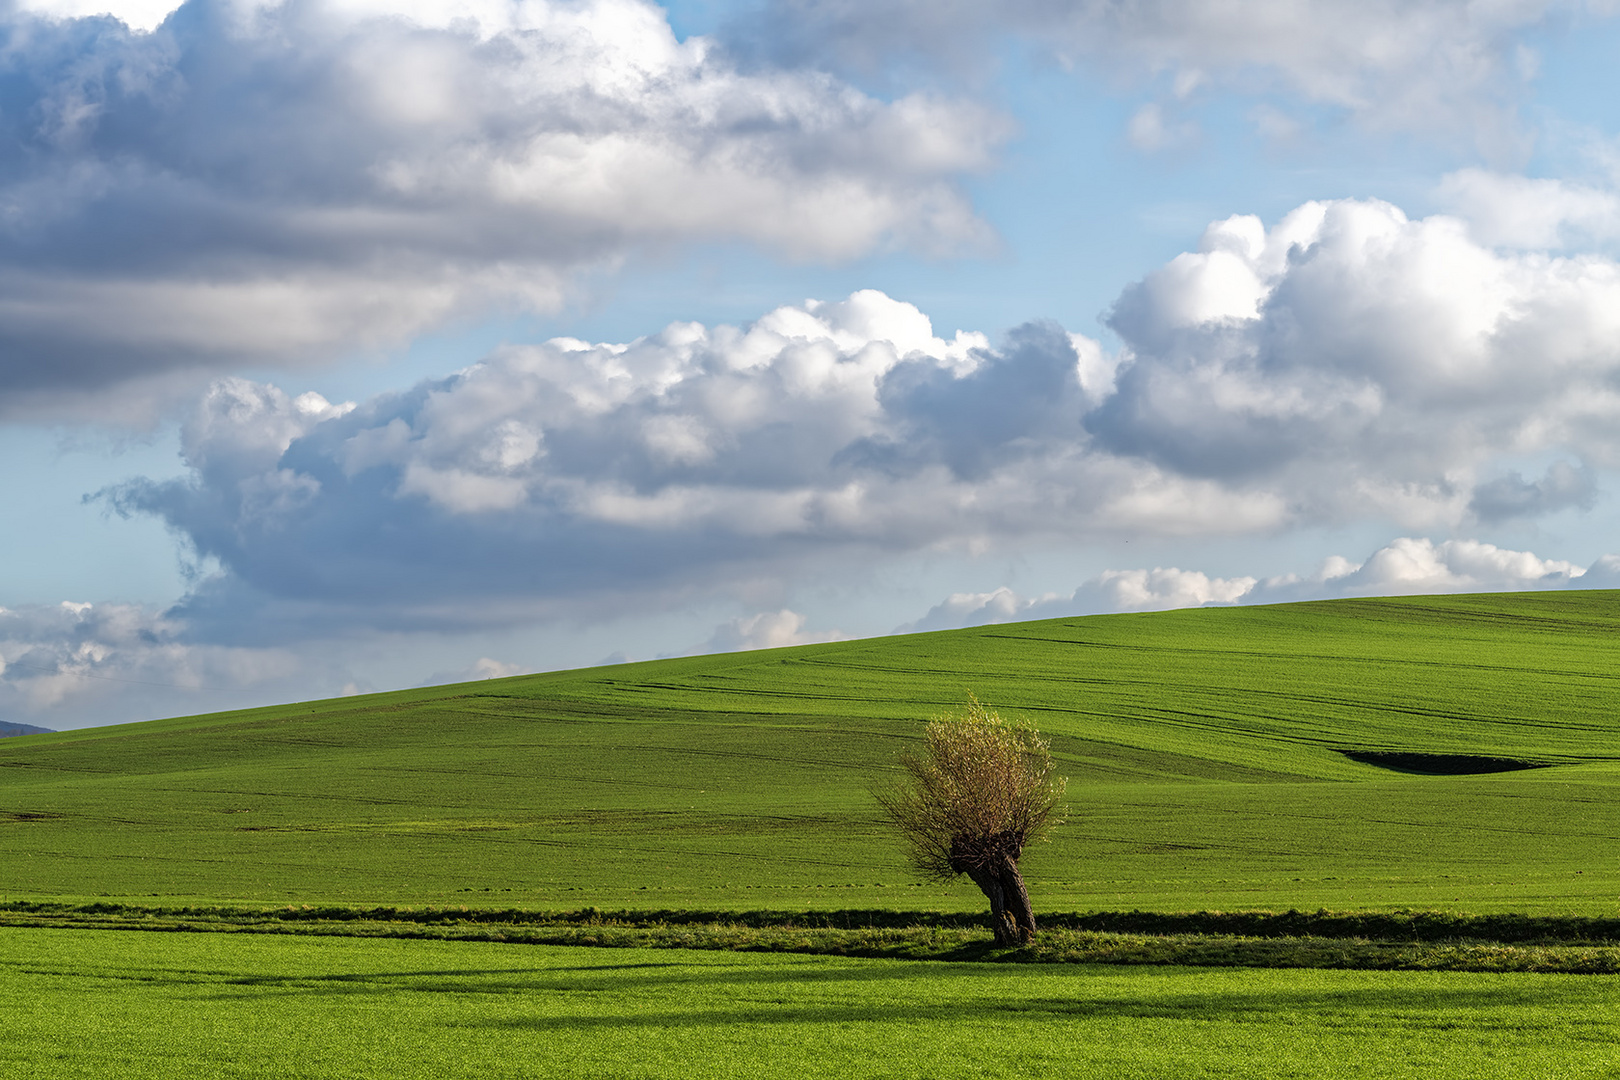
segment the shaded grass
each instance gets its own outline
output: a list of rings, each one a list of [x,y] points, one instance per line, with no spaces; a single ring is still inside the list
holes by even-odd
[[[275,909],[138,907],[115,904],[68,905],[20,902],[0,905],[0,927],[237,933],[500,942],[512,944],[801,953],[910,960],[1216,966],[1596,974],[1620,972],[1620,919],[1472,916],[1448,912],[1350,913],[1207,912],[1172,915],[1142,912],[1049,915],[1031,946],[999,948],[978,919],[950,913],[874,911],[800,912],[604,912],[598,909],[548,913],[512,910],[378,908],[366,910],[298,905]]]

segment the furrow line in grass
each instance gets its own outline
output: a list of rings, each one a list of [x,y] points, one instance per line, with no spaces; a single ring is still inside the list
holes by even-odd
[[[868,705],[872,704],[870,697],[862,694],[841,694],[829,692],[824,688],[802,691],[790,691],[752,686],[745,688],[730,687],[715,688],[686,684],[646,683],[636,689],[656,690],[698,695],[725,694],[741,697],[817,701],[844,701]],[[704,711],[722,714],[741,712],[747,712],[744,708],[728,709],[723,707],[717,709],[712,704],[704,702]]]
[[[696,747],[689,744],[641,744],[636,748],[638,753],[661,752],[665,754],[780,764],[837,768],[850,768],[853,762],[830,758],[725,750]],[[368,767],[367,771],[383,774],[426,775],[472,775],[527,780],[534,778],[532,773],[505,773],[474,769],[447,769],[436,767],[416,767],[404,765],[377,765]],[[680,786],[666,783],[655,786],[679,788]],[[548,780],[573,778],[548,776]]]
[[[1280,811],[1270,807],[1261,810],[1200,802],[1200,812],[1223,814],[1238,817],[1328,822],[1341,822],[1342,816],[1331,812],[1311,813],[1299,811]],[[1518,836],[1544,836],[1548,837],[1579,836],[1594,839],[1620,839],[1613,834],[1601,832],[1586,832],[1564,828],[1557,830],[1534,829],[1482,824],[1476,818],[1465,827],[1471,832],[1490,832]],[[1426,829],[1446,826],[1452,823],[1418,819],[1363,817],[1360,822]],[[1105,804],[1111,809],[1145,811],[1158,808],[1161,804],[1156,801],[1121,801]],[[1256,850],[1237,845],[1227,845],[1228,850]],[[1390,780],[1385,782],[1399,785],[1405,781]]]
[[[985,638],[1019,641],[1031,641],[1071,648],[1104,648],[1132,652],[1150,652],[1161,658],[1180,653],[1201,657],[1240,658],[1293,664],[1306,661],[1343,665],[1370,665],[1382,668],[1397,666],[1465,671],[1484,671],[1520,676],[1528,674],[1548,678],[1575,678],[1603,682],[1620,681],[1620,674],[1591,668],[1552,668],[1536,664],[1491,664],[1453,660],[1431,660],[1402,655],[1369,655],[1362,641],[1356,641],[1358,651],[1341,653],[1311,653],[1282,648],[1270,649],[1236,649],[1224,644],[1204,647],[1156,642],[1149,645],[1131,645],[1003,633],[986,633]],[[1037,673],[1018,671],[1018,679],[1041,678]],[[1095,682],[1116,685],[1113,679],[1091,679]],[[890,670],[873,665],[871,670]],[[1060,676],[1047,678],[1062,681]],[[917,669],[906,668],[907,673]]]

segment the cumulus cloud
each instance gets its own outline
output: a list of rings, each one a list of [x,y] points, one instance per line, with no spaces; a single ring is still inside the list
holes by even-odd
[[[851,58],[855,65],[874,71],[895,55],[920,54],[971,67],[986,53],[983,42],[1001,31],[1025,35],[1066,63],[1087,63],[1128,78],[1162,80],[1178,99],[1211,84],[1345,110],[1373,127],[1467,134],[1490,151],[1511,153],[1520,145],[1512,116],[1515,93],[1534,72],[1534,54],[1523,39],[1527,31],[1558,15],[1587,8],[1606,15],[1607,5],[1555,0],[1484,4],[1462,0],[1308,0],[1292,3],[1209,3],[1204,0],[1020,0],[992,5],[974,0],[778,0],[756,35],[776,54]],[[1132,122],[1132,139],[1161,134],[1163,116],[1156,111],[1137,113]]]
[[[1470,233],[1484,245],[1529,250],[1553,250],[1615,240],[1620,234],[1620,197],[1611,191],[1559,179],[1528,177],[1468,168],[1445,176],[1436,192],[1444,206],[1467,221]]]
[[[1093,342],[1046,323],[1015,329],[998,348],[976,332],[940,338],[918,308],[869,290],[839,302],[783,307],[744,327],[679,324],[625,345],[563,340],[504,348],[467,370],[353,407],[238,379],[217,382],[181,434],[189,476],[171,481],[133,480],[101,494],[120,512],[154,514],[187,540],[202,563],[223,568],[181,605],[187,616],[265,639],[309,634],[311,621],[438,629],[518,623],[565,610],[598,618],[720,591],[740,600],[752,581],[781,583],[833,560],[926,550],[971,550],[1012,537],[1239,532],[1282,524],[1287,507],[1274,491],[1242,490],[1091,448],[1083,418],[1114,395],[1114,365]]]
[[[988,593],[954,593],[920,619],[897,628],[902,633],[958,628],[967,626],[1109,612],[1145,611],[1237,603],[1256,586],[1258,580],[1249,576],[1231,579],[1212,578],[1202,572],[1168,568],[1107,571],[1082,584],[1071,595],[1049,594],[1027,598],[1004,586]]]
[[[79,18],[106,15],[117,19],[133,30],[148,32],[156,28],[179,4],[174,0],[24,0],[15,5],[18,10],[60,18]]]
[[[1564,453],[1585,465],[1611,465],[1618,459],[1620,266],[1608,259],[1499,251],[1476,242],[1459,219],[1442,216],[1410,221],[1397,207],[1374,201],[1306,203],[1268,230],[1254,217],[1236,217],[1209,226],[1197,252],[1182,254],[1123,293],[1110,320],[1127,346],[1114,393],[1084,421],[1100,447],[1153,462],[1180,475],[1210,477],[1230,486],[1270,490],[1287,501],[1294,520],[1337,520],[1381,514],[1415,528],[1464,522],[1471,511],[1489,519],[1583,503],[1590,495],[1570,476],[1555,471],[1530,499],[1499,485],[1474,489],[1489,462],[1513,453]]]
[[[828,458],[873,425],[878,382],[904,351],[928,349],[944,363],[970,364],[982,338],[936,339],[919,311],[872,294],[838,305],[782,310],[746,330],[679,325],[628,346],[594,346],[567,340],[503,351],[463,373],[350,409],[238,379],[223,380],[205,397],[182,433],[190,481],[130,484],[110,495],[116,506],[158,514],[187,536],[199,553],[229,567],[231,580],[292,603],[385,610],[437,604],[477,598],[479,620],[500,621],[501,599],[588,593],[619,583],[630,592],[687,568],[736,560],[762,544],[826,529],[859,527],[840,509],[862,501],[848,475],[828,476]],[[886,318],[881,342],[862,335]]]
[[[764,612],[734,619],[716,628],[714,635],[695,651],[699,653],[729,652],[775,648],[840,640],[845,640],[847,636],[837,631],[818,633],[805,633],[806,616],[787,609],[774,612]]]
[[[52,717],[56,727],[64,715],[83,723],[133,721],[180,711],[198,712],[258,704],[312,685],[323,685],[320,665],[280,648],[241,649],[196,642],[184,619],[141,605],[66,602],[56,605],[0,608],[0,714],[10,718]]]
[[[706,38],[676,39],[662,10],[644,0],[524,0],[510,4],[256,3],[191,0],[146,34],[110,18],[58,18],[9,9],[0,14],[0,142],[0,399],[15,411],[117,383],[243,363],[286,363],[403,339],[446,320],[503,305],[556,308],[582,271],[608,266],[634,250],[698,240],[739,240],[792,259],[839,260],[894,243],[935,251],[980,243],[985,233],[953,178],[987,164],[1007,125],[981,107],[917,94],[882,102],[818,72],[739,69]]]
[[[1620,556],[1606,555],[1587,568],[1473,540],[1448,540],[1438,544],[1426,538],[1398,538],[1357,564],[1339,556],[1329,557],[1313,575],[1221,578],[1177,568],[1110,570],[1082,584],[1072,594],[1025,597],[1005,586],[989,593],[953,594],[918,620],[896,629],[903,633],[1077,615],[1354,597],[1568,588],[1612,588],[1620,583]]]
[[[1565,561],[1540,558],[1531,552],[1510,550],[1473,540],[1450,540],[1437,544],[1425,539],[1401,538],[1373,553],[1363,564],[1340,575],[1323,571],[1323,583],[1340,595],[1393,595],[1477,591],[1502,591],[1575,586],[1586,572],[1579,566]],[[1287,587],[1288,579],[1276,579],[1275,587]]]

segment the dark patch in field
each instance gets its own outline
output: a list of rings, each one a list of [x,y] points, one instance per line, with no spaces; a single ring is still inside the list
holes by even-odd
[[[63,818],[65,815],[53,812],[1,811],[0,812],[0,821],[27,822],[31,821],[52,820]]]
[[[1393,771],[1421,775],[1474,775],[1526,770],[1550,767],[1554,763],[1503,757],[1456,754],[1443,754],[1395,751],[1341,750],[1340,753],[1354,761]]]

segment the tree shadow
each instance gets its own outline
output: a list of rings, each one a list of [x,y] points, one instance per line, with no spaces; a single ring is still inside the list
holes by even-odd
[[[549,967],[469,968],[231,977],[210,998],[229,999],[432,993],[456,999],[512,995],[534,997],[537,1016],[486,1018],[459,1016],[445,1022],[456,1027],[528,1029],[546,1031],[811,1024],[1008,1021],[1023,1018],[1070,1022],[1112,1019],[1197,1019],[1263,1023],[1282,1015],[1380,1016],[1406,1027],[1445,1013],[1448,1024],[1471,1029],[1561,1027],[1572,1011],[1612,1011],[1620,1001],[1620,987],[1601,977],[1269,970],[874,961],[799,955],[724,954],[700,964],[649,961]],[[568,1015],[545,1015],[550,1004],[587,1002],[595,997],[595,1007]],[[914,984],[915,990],[862,992],[874,984]],[[691,991],[694,1007],[681,1007],[681,992]],[[714,1006],[715,994],[725,995],[729,1004]]]
[[[1246,992],[1212,988],[1209,992],[1011,997],[995,992],[975,999],[907,1000],[894,998],[812,1002],[792,1000],[791,994],[751,999],[740,997],[727,1007],[671,1008],[596,1012],[575,1015],[455,1019],[446,1023],[450,1027],[554,1033],[654,1029],[707,1029],[768,1026],[935,1023],[998,1025],[1023,1021],[1045,1024],[1136,1020],[1262,1024],[1303,1017],[1341,1018],[1346,1025],[1425,1029],[1441,1025],[1453,1032],[1556,1032],[1568,1036],[1567,1009],[1613,1006],[1580,993],[1556,1009],[1543,990],[1472,987],[1402,989],[1388,985],[1332,990],[1293,990],[1271,987]],[[1613,1031],[1593,1029],[1590,1037],[1607,1045],[1613,1042]],[[1538,1004],[1540,1012],[1524,1008]]]

